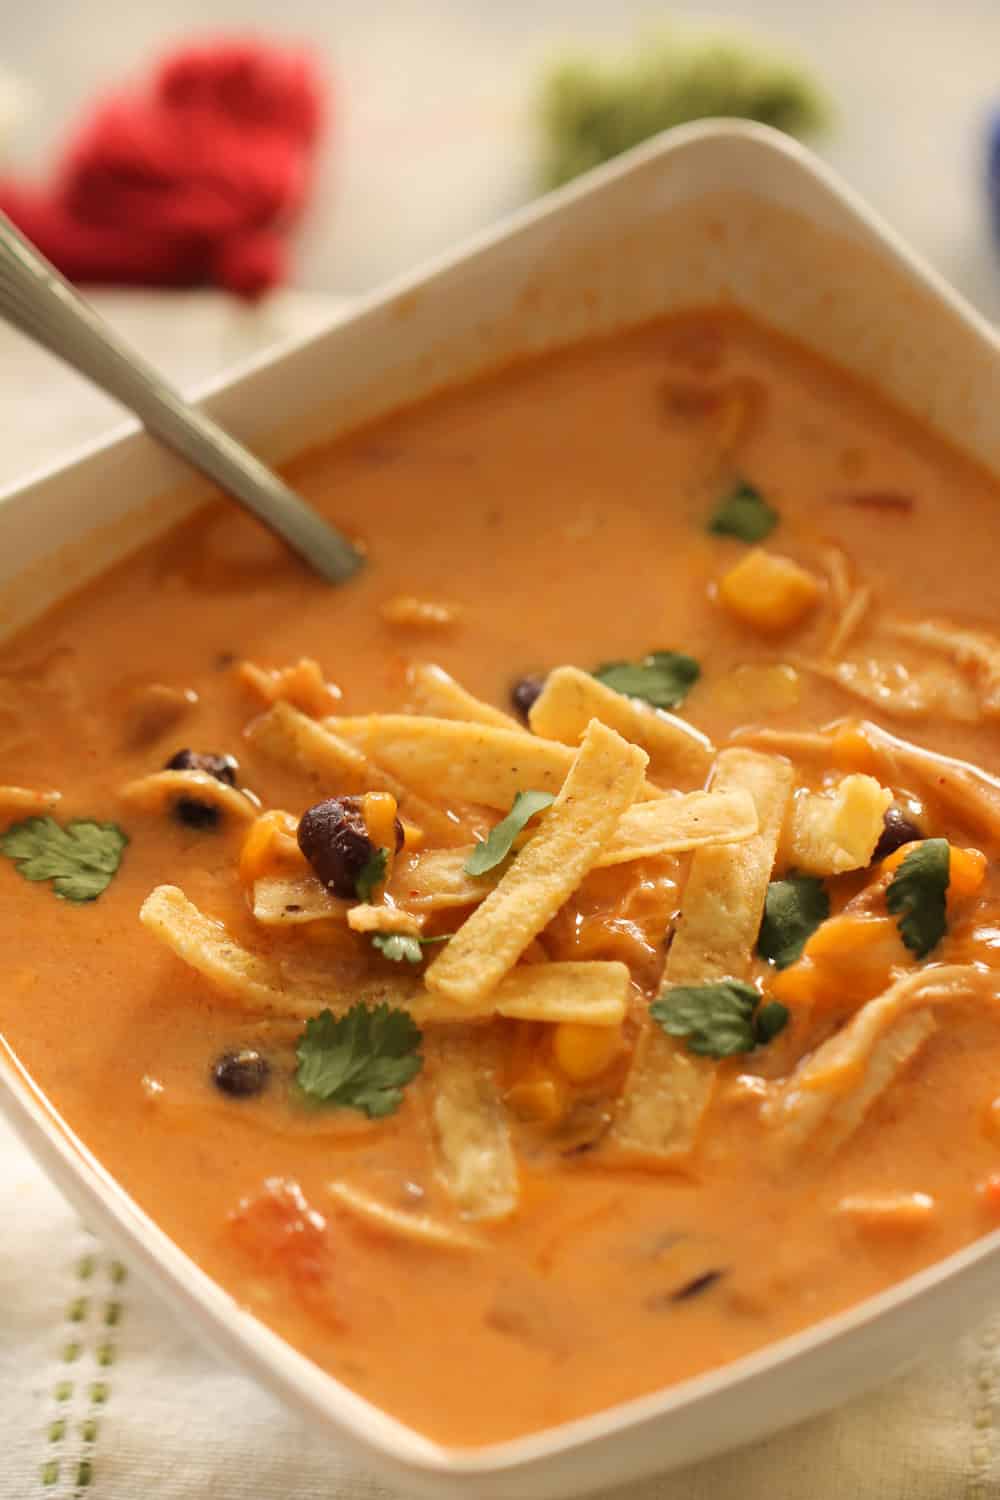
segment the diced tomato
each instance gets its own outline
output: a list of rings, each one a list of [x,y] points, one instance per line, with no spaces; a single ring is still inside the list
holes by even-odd
[[[1000,1173],[993,1173],[979,1183],[976,1190],[985,1208],[994,1216],[1000,1218]]]
[[[280,1178],[266,1179],[260,1192],[243,1200],[229,1218],[228,1227],[233,1240],[265,1276],[282,1278],[288,1282],[295,1294],[328,1321],[340,1322],[332,1297],[333,1258],[327,1221],[310,1205],[296,1181]]]

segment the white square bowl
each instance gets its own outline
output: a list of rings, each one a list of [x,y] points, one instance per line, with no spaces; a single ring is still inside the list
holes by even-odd
[[[1000,344],[989,328],[816,161],[784,136],[746,124],[711,122],[676,130],[526,211],[458,252],[366,299],[317,335],[257,361],[207,394],[209,410],[272,460],[283,458],[444,385],[474,377],[514,356],[554,348],[684,308],[733,303],[859,376],[994,471],[1000,471]],[[1000,1273],[1000,1231],[849,1311],[715,1371],[589,1417],[513,1441],[476,1449],[446,1448],[403,1426],[338,1383],[246,1313],[156,1228],[53,1112],[0,1039],[0,1106],[60,1188],[204,1340],[399,1486],[411,1493],[477,1500],[556,1500],[683,1464],[768,1434],[840,1402],[889,1377],[933,1339],[950,1337],[986,1309]],[[0,498],[0,630],[6,633],[182,516],[208,493],[144,435],[129,430]]]

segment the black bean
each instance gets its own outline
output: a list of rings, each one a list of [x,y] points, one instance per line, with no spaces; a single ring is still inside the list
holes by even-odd
[[[883,830],[872,856],[872,862],[877,863],[904,845],[924,838],[924,833],[905,809],[897,804],[892,804],[885,812],[883,822]]]
[[[675,1303],[689,1300],[707,1290],[719,1281],[725,1273],[722,1269],[711,1269],[698,1275],[670,1293],[670,1300]]]
[[[358,878],[376,851],[376,847],[368,833],[363,814],[363,800],[357,797],[345,796],[325,800],[309,809],[301,818],[298,829],[298,845],[326,890],[343,899],[355,899]],[[397,851],[403,846],[403,830],[400,821],[395,819],[395,834]]]
[[[177,800],[173,805],[173,815],[181,824],[194,829],[205,831],[216,829],[221,821],[220,811],[216,806],[185,797]]]
[[[223,1054],[215,1063],[212,1070],[212,1077],[215,1084],[221,1091],[233,1097],[245,1098],[259,1094],[267,1085],[270,1074],[270,1066],[265,1057],[253,1049],[244,1049],[240,1051]]]
[[[527,719],[530,709],[540,695],[545,685],[545,677],[538,675],[529,675],[516,680],[511,689],[511,701],[515,709],[523,718]]]
[[[230,786],[235,786],[239,762],[232,755],[207,752],[199,752],[183,747],[166,762],[165,770],[187,770],[203,772]]]

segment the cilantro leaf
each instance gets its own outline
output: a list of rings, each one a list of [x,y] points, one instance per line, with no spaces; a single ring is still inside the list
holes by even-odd
[[[393,962],[407,961],[414,964],[421,962],[423,946],[449,941],[451,934],[425,938],[407,934],[395,933],[375,933],[372,937],[372,946]]]
[[[644,700],[656,708],[669,709],[680,705],[700,675],[700,664],[689,655],[672,651],[653,651],[637,662],[615,661],[602,664],[592,674],[598,681],[624,695]]]
[[[373,1119],[394,1113],[400,1105],[403,1089],[420,1071],[424,1061],[416,1050],[423,1036],[408,1011],[381,1004],[371,1008],[359,1001],[339,1020],[327,1008],[308,1021],[298,1043],[296,1083],[310,1099],[356,1109]]]
[[[923,958],[935,947],[946,932],[946,895],[950,879],[950,847],[945,838],[932,838],[915,845],[900,863],[886,892],[886,906],[891,914],[899,916],[898,930],[906,947],[919,958]]]
[[[749,543],[756,543],[767,537],[777,525],[780,518],[778,512],[765,501],[758,491],[749,484],[741,483],[736,489],[720,501],[709,520],[708,529],[715,534],[732,536]]]
[[[374,890],[385,879],[388,857],[387,849],[380,847],[374,849],[355,880],[355,891],[359,900],[365,902],[369,901]]]
[[[685,1038],[688,1050],[696,1055],[721,1058],[748,1052],[758,1045],[765,1045],[784,1028],[788,1018],[788,1009],[776,1002],[771,1002],[757,1011],[760,997],[754,986],[742,981],[728,979],[697,986],[678,986],[665,990],[650,1007],[650,1015],[668,1035]]]
[[[789,1019],[789,1010],[783,1003],[772,1001],[761,1006],[757,1011],[754,1018],[755,1039],[758,1045],[766,1045],[784,1029]]]
[[[830,907],[829,898],[821,880],[813,876],[791,874],[784,879],[769,883],[757,946],[760,956],[773,961],[778,970],[786,968],[801,956],[806,941],[829,915]]]
[[[517,792],[511,810],[503,820],[497,824],[485,840],[477,844],[465,863],[464,871],[471,876],[482,876],[497,867],[509,854],[515,839],[534,815],[550,806],[554,800],[553,795],[544,791],[529,790]]]
[[[76,903],[92,902],[106,889],[119,867],[129,837],[115,824],[77,818],[62,826],[49,816],[36,816],[12,825],[0,836],[0,853],[14,861],[17,872],[30,881],[51,880],[54,893],[60,898]]]

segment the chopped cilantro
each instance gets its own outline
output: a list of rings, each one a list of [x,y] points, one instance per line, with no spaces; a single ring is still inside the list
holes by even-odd
[[[419,1073],[423,1060],[417,1051],[422,1035],[408,1011],[382,1003],[372,1008],[359,1001],[341,1019],[335,1019],[328,1008],[307,1022],[297,1045],[298,1066],[295,1079],[302,1092],[314,1100],[357,1109],[373,1119],[395,1113],[401,1101],[403,1088]]]
[[[425,938],[407,934],[395,933],[375,933],[372,937],[373,947],[382,953],[385,958],[395,962],[405,960],[413,964],[420,963],[422,956],[422,950],[424,946],[445,942],[450,938],[450,934],[434,937]]]
[[[761,956],[772,961],[778,969],[785,969],[801,956],[806,941],[829,915],[829,898],[821,880],[813,876],[791,874],[784,879],[770,882],[757,947]]]
[[[515,839],[532,817],[552,804],[554,800],[553,795],[544,791],[528,790],[516,794],[511,810],[503,820],[497,824],[485,840],[476,845],[466,861],[464,868],[466,873],[472,876],[480,876],[496,868],[509,854]]]
[[[621,694],[644,700],[656,708],[667,709],[679,706],[700,676],[700,667],[697,661],[689,655],[672,651],[653,651],[637,662],[615,661],[602,664],[591,674],[599,681]]]
[[[789,1020],[789,1009],[780,1002],[772,1001],[759,1007],[754,1018],[755,1038],[758,1045],[765,1045],[783,1030]]]
[[[753,986],[743,981],[727,979],[698,986],[679,986],[666,989],[650,1007],[650,1015],[668,1035],[685,1038],[689,1051],[697,1055],[720,1058],[748,1052],[758,1045],[766,1044],[783,1029],[788,1019],[787,1007],[772,1001],[758,1010],[760,996]]]
[[[355,886],[356,895],[361,902],[369,901],[374,890],[384,880],[387,866],[388,854],[385,848],[379,847],[374,849],[356,879]]]
[[[935,947],[946,931],[946,895],[950,878],[950,851],[948,841],[943,838],[932,838],[915,845],[900,863],[886,892],[886,903],[889,913],[899,916],[898,926],[904,945],[919,958],[923,958]]]
[[[709,519],[708,529],[715,534],[733,536],[748,543],[756,543],[764,539],[774,530],[779,520],[779,513],[765,501],[758,491],[749,484],[742,483],[720,502]]]
[[[29,881],[51,880],[53,890],[58,897],[76,903],[92,902],[105,890],[119,868],[128,837],[116,824],[82,819],[72,820],[63,827],[49,816],[36,816],[10,826],[0,837],[0,852],[15,862],[15,869]]]

